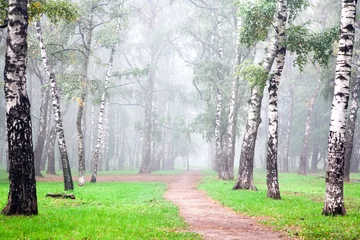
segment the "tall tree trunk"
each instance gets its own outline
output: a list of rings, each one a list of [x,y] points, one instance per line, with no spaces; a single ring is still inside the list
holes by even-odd
[[[261,104],[263,96],[263,88],[258,90],[258,87],[254,87],[251,91],[251,96],[249,102],[248,114],[248,118],[243,139],[240,157],[240,163],[237,181],[233,188],[235,190],[240,189],[257,190],[254,184],[253,177],[254,157],[257,135],[259,127],[261,120]],[[270,72],[272,66],[275,58],[275,53],[276,41],[271,41],[266,54],[263,65],[267,72]]]
[[[40,21],[37,21],[36,24],[37,36],[40,44],[41,54],[46,74],[49,80],[51,89],[52,103],[57,134],[58,142],[61,158],[62,167],[63,171],[64,183],[64,187],[65,191],[74,189],[71,171],[69,163],[68,153],[66,145],[61,113],[59,95],[55,75],[51,70],[48,64],[48,60],[45,46],[43,41],[41,28]]]
[[[41,167],[42,153],[43,153],[46,136],[47,124],[47,111],[48,107],[49,93],[48,89],[44,88],[41,91],[42,96],[40,108],[39,132],[39,133],[34,153],[35,163],[35,175],[38,176],[42,177],[41,171]]]
[[[285,41],[286,36],[285,34],[287,15],[287,0],[278,0],[277,24],[276,29],[276,36],[277,40],[276,55],[274,73],[272,77],[270,78],[268,92],[269,90],[269,123],[267,147],[267,197],[275,199],[281,199],[279,187],[278,176],[277,156],[278,150],[278,113],[277,106],[278,98],[277,91],[285,61],[286,50]]]
[[[300,158],[299,169],[298,174],[301,175],[306,175],[306,174],[308,159],[307,152],[308,154],[308,145],[310,137],[310,130],[312,117],[314,104],[319,92],[321,84],[319,80],[318,82],[315,89],[315,90],[311,99],[310,99],[308,108],[304,135],[303,139],[303,143]]]
[[[5,56],[4,81],[4,85],[6,104],[6,114],[8,146],[9,178],[9,186],[8,203],[1,212],[6,215],[34,215],[38,214],[34,160],[30,107],[30,102],[27,94],[26,83],[27,32],[28,24],[27,1],[21,0],[9,0],[8,19],[8,32]]]
[[[159,170],[162,169],[163,164],[166,158],[165,158],[167,154],[166,146],[167,138],[167,127],[168,123],[169,105],[169,98],[166,104],[164,119],[163,124],[161,140],[160,160],[159,166]]]
[[[153,102],[154,84],[156,69],[158,60],[158,56],[156,56],[154,50],[151,55],[150,72],[149,71],[147,90],[146,96],[145,113],[145,117],[143,135],[143,141],[142,160],[140,168],[139,173],[147,174],[151,172],[151,150],[152,128],[152,108]]]
[[[94,104],[92,104],[91,109],[91,116],[90,133],[90,153],[88,155],[88,167],[90,172],[91,166],[93,166],[93,160],[94,142],[94,131],[95,125],[94,121],[95,117],[95,109]]]
[[[239,77],[236,72],[241,60],[240,49],[240,30],[241,32],[240,16],[236,21],[236,39],[234,55],[233,72],[234,76],[232,80],[232,84],[230,96],[229,110],[228,121],[226,145],[225,143],[224,146],[223,156],[226,166],[225,170],[221,178],[225,180],[234,180],[234,161],[235,153],[236,131],[237,120],[238,106],[237,107],[238,99],[238,95]]]
[[[45,173],[49,174],[56,175],[55,164],[55,151],[54,153],[56,137],[55,125],[50,129],[49,133],[49,137],[48,140],[49,144],[47,150],[47,155],[48,161],[47,172]]]
[[[345,160],[344,167],[344,181],[346,182],[350,182],[350,164],[353,148],[353,144],[355,129],[356,121],[357,117],[357,113],[359,106],[359,102],[358,104],[359,99],[360,79],[360,56],[357,56],[357,70],[358,74],[356,78],[355,79],[355,83],[351,93],[352,95],[351,105],[347,124],[346,133],[345,138],[346,136]]]
[[[355,148],[352,154],[350,164],[350,172],[357,173],[355,172],[359,172],[360,154],[360,136],[359,125],[356,129],[355,134],[356,132],[355,141]]]
[[[79,177],[79,186],[83,186],[84,184],[82,173],[86,171],[82,169],[85,167],[85,148],[84,133],[83,124],[82,120],[84,115],[86,115],[85,103],[86,101],[87,91],[86,87],[88,79],[88,70],[90,58],[91,51],[92,37],[93,31],[94,7],[90,5],[89,18],[88,25],[83,28],[84,32],[84,41],[85,57],[82,71],[82,91],[79,98],[77,99],[78,103],[78,109],[76,125],[78,136],[78,155]]]
[[[319,156],[318,157],[319,153],[319,138],[320,138],[318,135],[317,140],[313,145],[313,149],[311,165],[311,169],[312,171],[316,171],[317,169],[318,160]]]
[[[343,196],[343,179],[344,171],[345,149],[346,120],[347,116],[346,115],[349,98],[349,84],[351,73],[351,62],[353,50],[355,31],[356,1],[342,0],[342,6],[341,17],[340,36],[338,54],[336,62],[336,67],[334,91],[331,114],[328,147],[328,164],[326,172],[326,192],[323,211],[323,215],[342,215],[346,214]]]
[[[284,153],[283,164],[283,171],[288,172],[289,170],[289,155],[290,143],[291,131],[293,119],[293,114],[295,98],[295,94],[294,89],[292,84],[289,88],[289,92],[291,99],[289,114],[287,126],[286,135],[286,140]]]
[[[111,48],[110,58],[107,71],[106,78],[104,84],[104,89],[102,93],[101,103],[100,108],[99,114],[98,129],[98,133],[96,145],[95,146],[94,157],[93,174],[92,172],[91,182],[95,183],[96,182],[99,158],[100,146],[104,131],[103,130],[103,116],[105,108],[105,102],[108,83],[111,75],[111,71],[112,69],[115,52],[116,49],[114,45]],[[82,175],[80,174],[81,177],[84,181],[84,173],[82,173]],[[79,186],[80,184],[80,178],[79,180]],[[84,183],[83,181],[82,186]]]
[[[231,174],[232,176],[228,176],[228,167],[227,158],[223,157],[223,150],[221,132],[222,110],[222,91],[219,86],[216,89],[216,94],[215,103],[216,107],[215,122],[214,137],[215,135],[215,156],[217,165],[218,177],[223,180],[228,180],[233,179],[233,173]],[[222,68],[223,52],[223,40],[222,17],[220,13],[222,8],[219,2],[217,12],[217,24],[218,56],[220,60]],[[217,84],[221,85],[220,84],[223,79],[223,73],[220,73],[221,77],[217,80]]]

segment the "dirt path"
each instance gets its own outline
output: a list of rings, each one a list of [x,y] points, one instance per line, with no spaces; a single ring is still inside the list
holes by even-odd
[[[272,231],[258,224],[254,219],[240,215],[229,209],[224,207],[217,202],[212,200],[203,192],[198,190],[197,186],[201,178],[200,172],[188,172],[181,175],[173,182],[169,184],[169,188],[165,196],[165,198],[173,202],[179,207],[181,215],[190,226],[192,231],[196,232],[204,236],[205,239],[227,240],[234,239],[260,240],[269,239],[286,239],[278,233]]]
[[[287,239],[279,233],[274,232],[267,228],[258,224],[255,219],[238,214],[228,208],[224,207],[216,201],[212,200],[203,192],[196,188],[201,179],[201,175],[200,171],[190,171],[180,175],[160,175],[152,174],[124,175],[98,176],[97,182],[162,182],[168,184],[168,190],[165,195],[166,199],[175,203],[179,208],[181,215],[190,226],[190,230],[203,235],[204,239],[228,240],[241,239],[251,240],[278,239]],[[38,178],[37,181],[63,181],[62,176],[48,176],[45,178]],[[87,182],[90,182],[90,176],[87,176]]]

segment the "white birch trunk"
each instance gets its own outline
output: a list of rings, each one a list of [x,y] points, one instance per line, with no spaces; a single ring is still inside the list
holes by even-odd
[[[103,130],[103,118],[105,107],[106,101],[105,103],[107,89],[109,80],[111,75],[111,71],[112,69],[115,52],[116,49],[115,46],[112,46],[111,50],[109,63],[105,80],[104,85],[104,89],[102,93],[101,103],[100,108],[99,115],[98,128],[98,132],[97,141],[95,146],[94,157],[93,171],[91,179],[91,182],[95,183],[96,182],[98,166],[99,160],[100,146],[104,131]]]
[[[236,23],[236,32],[234,58],[233,69],[232,73],[233,73],[232,85],[231,89],[230,98],[229,108],[228,123],[226,144],[224,147],[224,158],[228,168],[226,172],[225,171],[226,175],[221,178],[223,179],[230,180],[234,179],[234,164],[235,150],[236,134],[236,130],[238,107],[237,105],[238,101],[238,95],[239,77],[236,73],[241,60],[240,51],[240,43],[241,19],[242,18],[238,17]]]
[[[221,130],[222,107],[222,91],[218,86],[216,89],[216,95],[215,102],[216,106],[215,123],[215,129],[214,133],[215,137],[215,155],[216,159],[215,161],[217,164],[218,177],[225,180],[226,178],[226,167],[227,163],[223,160],[227,160],[222,157],[223,155],[222,149]],[[220,13],[221,7],[220,3],[218,6],[217,13],[217,17],[218,51],[218,56],[221,62],[222,62],[223,56],[223,47],[222,43],[223,39],[222,26],[222,17]],[[224,79],[221,78],[217,80],[218,84]]]
[[[351,73],[351,62],[354,44],[355,28],[356,5],[357,1],[342,0],[341,21],[339,47],[336,63],[336,67],[334,91],[331,114],[330,127],[328,145],[328,164],[326,172],[326,192],[323,211],[323,215],[342,215],[346,214],[343,196],[343,181],[344,167],[345,151],[346,115],[349,98],[349,84]]]
[[[258,87],[254,87],[251,91],[251,95],[249,103],[247,122],[243,139],[240,157],[239,169],[237,181],[233,188],[234,190],[238,189],[257,190],[254,184],[253,178],[253,174],[254,158],[256,142],[258,130],[261,120],[261,104],[263,97],[263,93],[264,89],[259,89]],[[267,72],[270,72],[272,66],[275,58],[276,52],[276,40],[272,40],[267,50],[263,65]]]
[[[67,148],[66,145],[64,131],[61,114],[61,110],[58,89],[55,76],[52,72],[48,63],[48,59],[45,46],[43,41],[41,28],[40,21],[37,21],[36,24],[37,36],[39,41],[41,52],[42,59],[47,77],[49,80],[51,88],[52,103],[54,115],[57,136],[60,153],[63,172],[65,191],[74,189],[69,161]]]
[[[8,143],[9,187],[8,202],[1,214],[10,215],[38,215],[35,172],[34,165],[34,157],[32,137],[32,126],[30,110],[30,102],[27,94],[26,83],[27,51],[28,47],[27,42],[28,16],[27,5],[27,1],[13,0],[8,0],[8,24],[7,28],[8,32],[5,53],[4,82],[4,88],[6,104],[7,137]]]
[[[276,36],[277,40],[276,55],[274,73],[273,77],[269,80],[269,126],[268,130],[267,153],[267,197],[275,199],[279,199],[281,198],[280,194],[278,178],[277,160],[278,148],[278,115],[277,104],[278,100],[277,91],[280,80],[285,62],[285,57],[286,51],[285,40],[286,36],[285,34],[287,15],[287,0],[278,0],[277,24],[276,29]]]

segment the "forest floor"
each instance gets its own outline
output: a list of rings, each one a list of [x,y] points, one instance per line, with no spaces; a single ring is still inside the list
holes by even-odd
[[[98,175],[97,182],[161,182],[168,184],[168,190],[165,195],[165,199],[169,200],[179,207],[180,214],[189,225],[191,231],[201,234],[206,239],[220,239],[224,240],[237,239],[255,240],[262,239],[287,239],[288,237],[283,234],[274,231],[257,223],[257,218],[239,214],[230,209],[223,206],[219,203],[209,198],[204,191],[196,189],[201,180],[201,175],[200,171],[191,171],[176,175],[164,175],[148,174],[126,175],[110,175],[104,176]],[[37,181],[62,181],[62,176],[48,176],[45,178],[38,178]],[[87,182],[90,180],[90,176],[88,176]]]

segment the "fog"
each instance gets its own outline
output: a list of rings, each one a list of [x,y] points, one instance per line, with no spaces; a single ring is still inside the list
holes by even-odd
[[[41,19],[43,35],[50,64],[56,76],[59,88],[65,137],[71,169],[77,175],[79,158],[77,121],[79,105],[83,105],[82,128],[84,139],[85,166],[87,172],[93,171],[93,163],[96,144],[100,144],[98,171],[132,170],[148,172],[179,169],[215,169],[217,164],[215,143],[218,139],[224,149],[227,143],[229,110],[233,79],[237,74],[239,79],[236,116],[234,169],[238,168],[243,139],[248,119],[249,100],[251,96],[251,86],[233,63],[237,42],[237,24],[244,24],[238,17],[238,7],[230,0],[145,0],[117,1],[74,1],[78,6],[79,14],[74,22],[59,21],[54,25],[45,14]],[[279,132],[278,161],[279,169],[284,170],[285,161],[290,171],[297,171],[304,144],[306,122],[310,121],[306,152],[307,169],[313,171],[324,169],[326,156],[335,66],[335,55],[330,56],[328,65],[324,67],[314,60],[314,54],[310,52],[302,70],[296,65],[297,53],[288,52],[278,91]],[[34,148],[40,135],[40,107],[43,100],[42,89],[49,89],[49,81],[46,77],[34,26],[31,21],[28,33],[28,49],[27,90],[30,97]],[[299,11],[291,24],[308,27],[314,34],[335,26],[340,18],[330,17],[339,15],[332,6],[339,6],[333,1],[313,1],[307,9]],[[261,122],[257,133],[254,162],[255,168],[266,168],[266,144],[268,137],[268,82],[263,93],[261,112]],[[238,54],[242,63],[249,61],[258,66],[262,64],[273,33],[270,26],[269,35],[249,46],[242,43]],[[49,148],[55,148],[55,170],[61,170],[60,156],[57,143],[52,147],[50,143],[50,130],[54,123],[50,96],[47,111],[47,124],[45,141],[42,154],[35,156],[35,161],[41,161],[41,170],[47,171]],[[6,153],[5,104],[4,93],[1,91],[0,118],[0,138],[1,166],[7,168]],[[98,143],[99,117],[103,90],[106,94],[104,116],[102,120],[102,137]],[[116,47],[113,63],[106,90],[105,85],[111,50]],[[1,50],[4,51],[6,31],[1,29]],[[221,117],[217,119],[217,103],[221,105]],[[4,61],[1,57],[0,67],[4,69]],[[223,98],[217,102],[218,91]],[[216,133],[217,120],[221,126]],[[356,145],[360,138],[356,132]],[[354,147],[356,156],[360,148]],[[86,95],[82,104],[82,94]],[[117,31],[117,19],[120,27]],[[313,98],[313,105],[309,104]],[[312,107],[309,121],[309,112]]]

